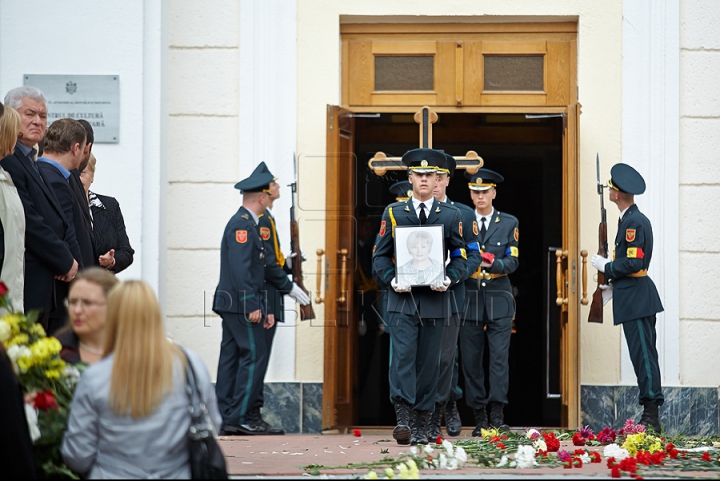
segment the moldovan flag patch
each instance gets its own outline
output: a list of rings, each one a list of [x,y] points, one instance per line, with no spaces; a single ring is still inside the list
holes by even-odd
[[[236,240],[237,242],[242,244],[246,243],[247,239],[248,239],[247,230],[236,230]]]
[[[513,257],[519,257],[519,251],[518,247],[514,246],[510,246],[510,255]]]
[[[632,242],[635,240],[636,236],[636,229],[626,229],[626,241],[628,242]]]
[[[514,240],[517,242],[519,242],[519,228],[515,227],[517,228],[514,228]]]
[[[270,239],[270,229],[267,227],[261,227],[260,229],[260,233],[263,240],[266,241]]]
[[[380,236],[384,236],[386,232],[386,221],[382,221],[381,224],[379,234]]]
[[[644,252],[642,248],[638,248],[632,247],[634,248],[628,248],[627,251],[627,258],[632,258],[643,259],[644,257]]]
[[[463,234],[462,222],[459,222],[459,233],[462,238]]]

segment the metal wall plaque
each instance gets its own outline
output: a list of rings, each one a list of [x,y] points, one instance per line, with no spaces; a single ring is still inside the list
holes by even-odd
[[[32,86],[41,90],[48,100],[48,125],[60,118],[86,119],[93,127],[95,143],[119,143],[119,75],[35,75],[25,74],[24,79],[24,85]]]

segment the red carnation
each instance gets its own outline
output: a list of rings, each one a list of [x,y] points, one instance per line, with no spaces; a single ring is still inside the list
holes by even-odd
[[[353,436],[357,437],[361,437],[362,435],[361,430],[359,429],[354,429],[353,432]]]
[[[579,433],[575,433],[572,438],[573,445],[578,446],[584,446],[585,444],[585,438]]]
[[[542,433],[544,439],[547,447],[547,452],[557,452],[560,447],[560,442],[552,431],[548,433]]]
[[[583,464],[582,460],[578,457],[573,457],[573,463],[574,467],[579,468],[580,468],[584,465]]]
[[[506,448],[504,444],[499,442],[496,445],[499,449],[504,450]]]
[[[51,409],[57,409],[58,407],[54,394],[50,391],[45,391],[37,393],[34,403],[34,408],[39,409],[43,411],[47,411]]]
[[[614,465],[611,469],[611,477],[614,478],[621,478],[622,476],[620,469],[618,465]]]
[[[0,297],[1,297],[5,296],[8,292],[8,288],[6,284],[4,282],[0,281]]]
[[[591,463],[599,463],[601,462],[601,458],[600,454],[596,451],[591,451],[589,454],[591,458]]]
[[[445,439],[443,436],[439,435],[438,435],[436,439],[436,444],[442,444]]]
[[[711,462],[712,460],[710,456],[709,451],[708,453],[707,451],[703,453],[702,458],[704,460],[708,462]]]

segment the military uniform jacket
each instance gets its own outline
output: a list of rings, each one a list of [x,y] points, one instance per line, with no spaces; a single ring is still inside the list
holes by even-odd
[[[433,291],[430,287],[413,287],[411,293],[396,293],[389,284],[396,275],[394,231],[394,226],[420,226],[419,220],[411,200],[390,204],[384,211],[378,240],[373,257],[373,270],[379,279],[388,286],[387,291],[388,312],[399,312],[409,315],[417,314],[422,318],[432,319],[449,318],[452,312],[452,292],[449,288],[446,292]],[[467,275],[465,244],[461,232],[461,217],[459,209],[449,204],[433,201],[432,208],[425,225],[444,225],[445,261],[450,256],[450,260],[445,269],[446,275],[451,281],[451,286],[463,281]]]
[[[479,238],[481,252],[489,252],[495,255],[495,260],[489,268],[477,268],[477,278],[468,278],[465,283],[467,290],[465,320],[483,320],[485,310],[487,310],[488,319],[493,320],[515,316],[515,305],[510,281],[507,275],[513,273],[519,265],[518,249],[519,235],[519,224],[517,218],[509,214],[500,212],[495,209],[491,218],[484,239]],[[495,278],[484,279],[483,272],[489,274]],[[475,223],[473,229],[482,227]]]
[[[284,295],[289,293],[292,288],[292,281],[289,280],[288,273],[284,269],[285,260],[280,250],[274,219],[268,209],[259,219],[258,223],[260,235],[265,247],[264,278],[263,290],[267,299],[267,303],[268,313],[274,314],[276,322],[284,322]]]
[[[481,259],[479,250],[478,227],[475,215],[474,210],[465,204],[452,202],[449,198],[446,198],[447,202],[460,210],[462,221],[462,233],[466,248],[467,255],[466,270],[466,279],[478,269],[481,263]],[[455,297],[452,303],[453,313],[464,311],[466,292],[465,282],[461,282],[450,287]]]
[[[651,224],[645,215],[641,213],[637,205],[633,204],[628,209],[619,224],[615,242],[615,253],[614,260],[605,265],[605,272],[606,282],[611,282],[613,287],[613,316],[615,325],[653,315],[664,310],[655,285],[651,278],[646,275],[651,260],[653,247],[653,236]]]
[[[260,235],[258,227],[249,211],[244,207],[240,207],[236,214],[231,218],[225,228],[222,240],[221,251],[220,279],[214,296],[213,311],[217,313],[227,313],[248,314],[261,308],[264,315],[266,310],[263,292],[265,258],[264,245]]]

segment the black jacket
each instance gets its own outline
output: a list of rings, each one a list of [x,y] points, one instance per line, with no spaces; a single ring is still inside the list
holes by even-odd
[[[24,299],[26,311],[38,309],[48,312],[54,307],[53,283],[55,275],[64,275],[72,268],[74,258],[69,247],[75,241],[74,232],[50,186],[32,166],[33,160],[24,156],[20,150],[16,148],[15,153],[6,157],[0,161],[1,165],[11,176],[21,199],[25,212],[26,222],[25,245],[25,278]]]
[[[134,251],[130,244],[119,203],[115,198],[97,194],[93,194],[100,202],[91,202],[91,207],[93,222],[93,235],[97,257],[106,253],[111,249],[115,249],[115,265],[111,271],[115,273],[121,272],[133,263]]]

